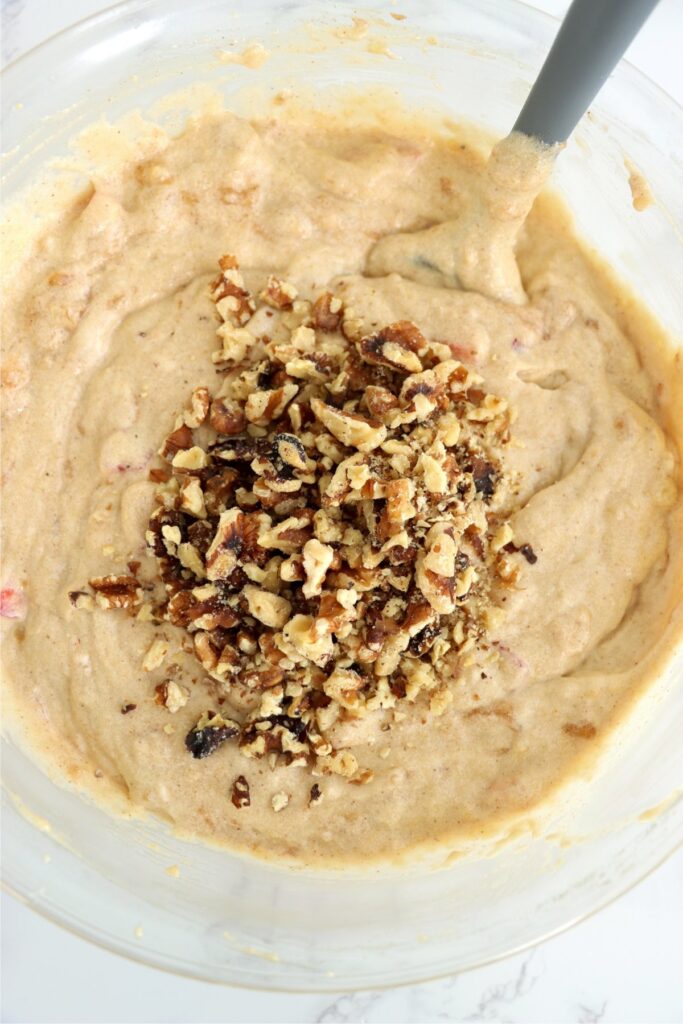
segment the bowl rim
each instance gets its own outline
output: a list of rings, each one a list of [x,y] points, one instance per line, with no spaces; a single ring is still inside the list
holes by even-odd
[[[363,983],[359,985],[319,986],[310,983],[305,986],[287,987],[279,984],[266,988],[253,984],[216,977],[212,979],[174,962],[166,964],[156,960],[143,946],[134,946],[130,943],[127,950],[120,948],[105,939],[94,928],[91,932],[85,927],[67,921],[56,912],[52,912],[26,894],[22,894],[4,879],[0,879],[0,889],[45,920],[100,949],[135,964],[145,966],[173,976],[244,991],[291,995],[298,994],[327,995],[331,993],[347,994],[372,991],[386,992],[438,981],[477,969],[487,967],[528,951],[567,932],[611,906],[657,872],[665,863],[683,851],[682,838],[654,864],[625,887],[613,893],[590,910],[566,921],[538,937],[519,944],[502,953],[482,959],[477,959],[453,971],[440,970],[420,979],[401,979],[381,984]],[[139,955],[135,956],[132,949],[139,949]]]
[[[278,983],[266,987],[221,977],[208,977],[182,961],[170,958],[165,964],[152,950],[131,941],[120,946],[99,928],[82,920],[70,919],[57,908],[52,908],[41,902],[38,894],[23,890],[3,876],[0,880],[0,890],[52,924],[106,952],[135,964],[146,966],[174,976],[247,991],[262,991],[286,994],[344,994],[367,991],[388,991],[433,982],[482,967],[486,967],[527,951],[587,921],[635,889],[669,860],[683,851],[683,838],[680,838],[642,873],[598,902],[589,910],[579,913],[538,936],[513,946],[504,952],[471,961],[454,969],[439,968],[436,973],[424,974],[421,978],[398,979],[382,983],[365,982],[357,985],[307,983],[303,985],[288,986]],[[62,40],[116,21],[133,11],[145,16],[146,10],[159,4],[162,0],[118,0],[97,11],[74,21],[11,60],[0,69],[0,82],[7,89],[15,72],[43,58]],[[628,75],[636,87],[644,88],[661,104],[683,119],[683,104],[630,61],[621,59],[614,70]],[[503,0],[509,7],[535,19],[537,24],[557,31],[563,19],[540,9],[528,0]],[[492,9],[500,5],[500,0],[476,0],[479,5]],[[187,8],[186,0],[171,0],[165,6],[166,10],[175,3]],[[683,794],[666,811],[672,811],[683,799]],[[367,0],[368,8],[384,1]],[[340,5],[333,13],[343,13]]]
[[[113,20],[129,11],[142,11],[146,8],[154,6],[160,0],[118,0],[98,11],[80,18],[47,37],[4,65],[0,69],[0,81],[13,74],[16,69],[39,56],[64,36],[73,35],[82,30],[95,27],[98,23]],[[673,107],[683,116],[683,102],[680,102],[649,76],[630,61],[622,58],[616,66],[615,70],[625,68],[638,82],[639,78],[662,102]],[[528,0],[504,0],[511,7],[525,9],[540,22],[545,22],[547,26],[554,26],[556,30],[562,24],[562,19],[539,8]],[[478,0],[482,6],[494,7],[497,0]]]

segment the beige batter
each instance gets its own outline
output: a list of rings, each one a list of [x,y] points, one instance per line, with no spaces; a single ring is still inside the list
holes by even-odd
[[[99,183],[23,253],[8,288],[5,339],[3,640],[7,705],[26,738],[55,773],[122,807],[151,810],[185,833],[241,849],[313,863],[354,863],[486,832],[508,817],[535,807],[596,751],[620,712],[673,647],[672,614],[681,585],[678,465],[668,417],[679,366],[660,346],[656,328],[583,254],[557,204],[543,196],[524,223],[552,159],[518,138],[497,149],[488,167],[465,145],[322,122],[280,119],[254,124],[226,115],[198,121],[155,156]],[[198,384],[216,391],[216,321],[208,285],[224,252],[237,253],[248,285],[258,291],[274,271],[311,299],[328,287],[371,325],[412,319],[430,341],[443,343],[516,411],[511,441],[502,454],[507,485],[498,500],[519,544],[531,544],[538,561],[521,561],[517,584],[501,593],[486,649],[455,666],[448,709],[436,717],[418,700],[392,719],[367,717],[349,741],[360,762],[375,773],[367,786],[242,756],[230,742],[201,761],[189,756],[184,737],[209,705],[207,679],[175,628],[104,610],[76,609],[67,596],[94,576],[122,572],[130,559],[148,565],[144,539],[156,486],[147,478],[164,436]],[[171,659],[190,700],[173,715],[153,698]],[[236,775],[249,776],[251,806],[240,808],[229,798]],[[159,636],[169,645],[165,665],[143,667],[144,655]],[[309,807],[311,781],[318,781],[325,798]],[[284,791],[289,803],[276,814],[272,798]]]

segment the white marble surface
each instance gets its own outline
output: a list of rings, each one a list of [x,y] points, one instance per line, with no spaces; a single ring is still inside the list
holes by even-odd
[[[56,928],[10,898],[2,899],[2,1022],[193,1022],[339,1022],[390,1022],[394,1024],[425,1024],[432,1021],[593,1024],[683,1024],[683,972],[681,968],[681,921],[683,917],[683,853],[679,853],[633,891],[583,924],[531,951],[447,980],[394,991],[335,996],[285,996],[228,989],[169,976],[113,956]],[[1,62],[6,63],[60,29],[108,5],[101,0],[2,0]],[[683,0],[663,0],[629,53],[629,59],[683,103],[683,65],[680,59],[680,42],[683,37]],[[561,15],[568,0],[537,0],[536,6]]]

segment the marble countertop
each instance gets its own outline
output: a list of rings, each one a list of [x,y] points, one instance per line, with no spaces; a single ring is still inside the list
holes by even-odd
[[[229,989],[170,976],[119,958],[66,933],[5,895],[2,899],[2,1022],[35,1022],[270,1022],[304,1024],[311,1022],[391,1022],[395,1024],[424,1024],[431,1021],[602,1024],[683,1024],[683,988],[680,957],[683,904],[683,852],[679,852],[640,885],[606,909],[567,932],[527,952],[486,967],[442,981],[386,992],[366,992],[340,996],[318,995],[287,996]],[[2,0],[1,54],[3,65],[60,29],[109,5],[101,0]],[[679,101],[683,103],[683,71],[679,44],[683,36],[683,0],[662,0],[627,57]],[[536,0],[535,6],[560,16],[568,5],[568,0]]]

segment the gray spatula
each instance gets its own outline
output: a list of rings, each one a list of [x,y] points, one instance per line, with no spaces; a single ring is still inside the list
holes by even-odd
[[[551,168],[553,160],[653,8],[658,0],[573,0],[547,58],[509,137],[495,146],[473,200],[453,218],[416,232],[386,236],[378,241],[368,256],[366,267],[369,274],[381,277],[394,271],[411,280],[430,285],[460,288],[514,304],[524,304],[527,300],[515,255],[516,238]]]
[[[545,62],[514,126],[515,130],[550,144],[565,142],[659,0],[573,0]]]

